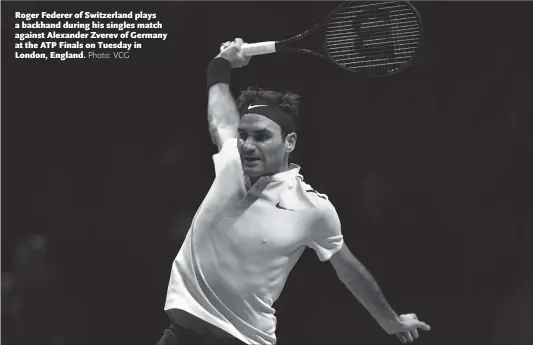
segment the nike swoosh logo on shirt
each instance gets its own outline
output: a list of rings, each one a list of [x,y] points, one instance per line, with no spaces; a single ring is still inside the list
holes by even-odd
[[[252,109],[258,107],[265,107],[268,105],[249,105],[248,109]]]
[[[289,211],[296,211],[293,209],[289,209],[284,207],[280,205],[280,203],[279,201],[276,205],[276,208]]]

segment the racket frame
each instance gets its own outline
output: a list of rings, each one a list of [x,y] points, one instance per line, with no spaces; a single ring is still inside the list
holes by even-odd
[[[275,46],[276,52],[299,52],[304,53],[324,59],[344,70],[362,77],[363,76],[367,78],[376,79],[394,75],[410,67],[415,61],[419,53],[419,49],[422,45],[424,40],[424,34],[421,17],[419,12],[410,1],[404,0],[399,1],[407,4],[411,9],[415,15],[418,23],[419,33],[419,40],[414,53],[406,64],[394,71],[378,75],[366,74],[360,73],[338,63],[334,60],[326,46],[325,33],[327,25],[335,14],[350,4],[358,1],[344,1],[335,8],[325,17],[310,28],[303,32],[290,38],[275,42]],[[291,43],[295,43],[316,32],[319,32],[317,39],[322,39],[322,48],[325,54],[325,55],[308,49],[288,46]]]

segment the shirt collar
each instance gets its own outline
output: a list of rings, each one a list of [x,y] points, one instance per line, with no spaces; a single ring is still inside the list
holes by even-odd
[[[299,172],[301,167],[296,164],[290,163],[289,168],[289,170],[282,172],[276,174],[271,176],[271,179],[276,180],[284,181],[286,182],[294,178],[298,175]]]

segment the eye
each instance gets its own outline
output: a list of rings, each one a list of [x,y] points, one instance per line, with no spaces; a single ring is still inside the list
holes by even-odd
[[[259,134],[255,136],[255,139],[258,141],[264,141],[269,139],[271,137],[268,134],[264,133],[260,134]]]
[[[247,136],[248,135],[244,132],[240,132],[238,133],[239,139],[246,140]]]

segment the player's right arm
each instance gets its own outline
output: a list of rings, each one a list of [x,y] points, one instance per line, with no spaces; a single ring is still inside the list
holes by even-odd
[[[221,51],[211,63],[208,69],[208,116],[209,130],[213,143],[217,146],[219,151],[227,140],[237,137],[237,130],[239,122],[239,114],[230,87],[230,72],[231,68],[243,67],[249,63],[250,58],[243,56],[241,52],[242,40],[238,38],[235,41],[222,44]]]

